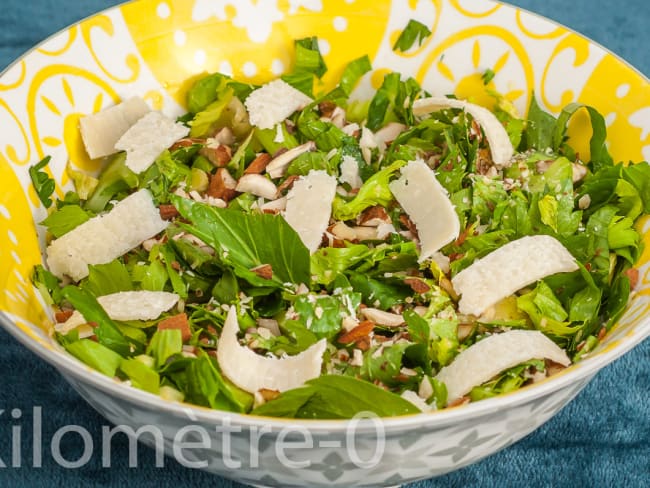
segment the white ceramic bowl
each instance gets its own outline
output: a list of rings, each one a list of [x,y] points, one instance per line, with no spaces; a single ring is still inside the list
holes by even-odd
[[[494,87],[511,98],[523,113],[534,90],[545,108],[555,113],[567,102],[580,101],[596,107],[609,118],[610,149],[616,160],[641,160],[648,151],[639,135],[650,130],[650,82],[605,50],[574,33],[531,14],[485,0],[470,3],[450,0],[417,3],[417,11],[402,1],[359,0],[317,10],[314,2],[277,2],[257,2],[255,7],[223,9],[218,1],[168,2],[141,0],[109,10],[57,34],[11,66],[0,78],[0,121],[0,178],[5,187],[0,198],[0,279],[0,322],[10,333],[38,355],[55,366],[93,407],[114,423],[161,434],[160,439],[140,432],[142,441],[159,447],[179,459],[178,438],[198,443],[180,453],[183,461],[244,483],[272,486],[383,486],[439,475],[466,466],[520,439],[546,421],[575,396],[599,370],[650,335],[650,245],[641,259],[639,286],[623,318],[593,355],[550,379],[508,395],[439,412],[379,421],[294,421],[239,415],[170,402],[121,384],[93,371],[59,350],[50,339],[51,317],[28,280],[32,267],[41,261],[42,232],[34,226],[45,214],[28,182],[27,167],[51,153],[53,174],[59,184],[66,185],[65,162],[86,170],[98,169],[86,156],[76,131],[78,116],[109,105],[125,95],[140,94],[169,114],[180,113],[184,80],[203,71],[228,71],[238,78],[265,81],[290,66],[291,40],[309,35],[318,36],[330,70],[324,81],[330,84],[346,61],[369,53],[375,69],[360,89],[361,96],[376,86],[387,68],[413,75],[433,94],[455,93],[461,97],[481,97],[480,72],[488,68],[495,70]],[[432,27],[433,35],[415,52],[398,56],[391,48],[397,33],[413,17]],[[645,243],[650,244],[650,221],[645,220]]]

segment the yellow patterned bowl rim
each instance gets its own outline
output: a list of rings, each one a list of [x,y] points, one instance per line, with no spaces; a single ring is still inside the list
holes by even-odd
[[[452,93],[485,104],[487,100],[480,81],[480,71],[489,68],[497,73],[491,86],[505,94],[523,113],[533,88],[543,106],[556,114],[563,105],[574,100],[597,107],[607,118],[611,151],[617,160],[650,160],[650,81],[612,53],[571,30],[529,12],[494,1],[434,0],[430,2],[357,0],[252,2],[196,0],[134,0],[98,13],[51,36],[8,67],[0,77],[0,121],[5,129],[0,138],[0,177],[6,186],[0,202],[0,323],[23,344],[64,373],[124,399],[154,409],[210,422],[229,415],[242,425],[282,426],[295,421],[233,414],[169,401],[123,385],[94,371],[59,350],[50,340],[51,317],[28,280],[32,266],[41,262],[40,246],[45,236],[34,224],[46,215],[29,183],[27,168],[48,153],[53,155],[52,172],[59,185],[68,184],[64,169],[67,159],[74,167],[95,171],[98,165],[86,157],[75,127],[80,114],[96,111],[134,92],[145,97],[153,107],[171,114],[179,113],[187,78],[204,71],[222,71],[259,83],[286,70],[291,62],[291,39],[317,34],[331,73],[322,80],[325,87],[333,82],[346,62],[368,52],[375,68],[358,89],[359,97],[369,93],[389,68],[413,75],[430,91],[437,94]],[[646,248],[640,263],[640,283],[626,314],[598,350],[589,357],[552,378],[512,394],[438,412],[383,420],[387,429],[396,430],[432,422],[441,425],[492,412],[552,393],[596,372],[650,335],[650,218],[641,224]],[[431,25],[433,34],[421,47],[400,56],[389,48],[410,17]],[[346,421],[304,421],[312,429],[345,428]],[[570,134],[576,134],[587,121],[576,116]],[[586,151],[585,142],[574,137],[579,150]]]

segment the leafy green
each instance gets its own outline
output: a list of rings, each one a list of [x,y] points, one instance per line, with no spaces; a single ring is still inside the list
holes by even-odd
[[[421,91],[420,87],[416,80],[411,77],[402,82],[398,73],[389,73],[385,75],[382,85],[375,94],[371,101],[368,109],[367,126],[370,130],[375,131],[382,127],[387,123],[393,121],[397,121],[402,122],[408,125],[412,125],[415,121],[412,111],[412,102],[417,99]]]
[[[121,192],[125,192],[138,186],[138,176],[129,169],[126,165],[126,152],[121,152],[113,156],[100,174],[97,186],[88,199],[85,204],[85,208],[91,212],[98,213],[104,210],[108,202]]]
[[[281,216],[266,214],[246,214],[228,209],[222,209],[174,196],[172,201],[183,217],[189,220],[192,224],[181,225],[184,229],[198,237],[216,250],[224,263],[232,267],[235,273],[252,284],[262,286],[281,286],[285,283],[310,283],[309,260],[309,252],[297,234]],[[271,265],[274,277],[270,280],[264,280],[249,270],[264,264]]]
[[[527,380],[526,374],[529,370],[538,371],[545,371],[545,365],[543,361],[539,360],[532,360],[509,369],[503,372],[493,379],[488,382],[473,388],[469,394],[472,401],[475,401],[514,391],[524,385]]]
[[[523,143],[526,149],[536,149],[542,151],[553,147],[553,138],[556,125],[556,120],[553,116],[541,109],[533,93],[528,111],[527,120],[527,127],[524,133],[524,138]]]
[[[595,108],[578,103],[572,103],[564,107],[557,121],[556,127],[553,136],[553,147],[556,152],[562,148],[565,141],[566,128],[571,117],[580,109],[586,109],[590,117],[592,128],[592,136],[590,142],[590,158],[593,170],[597,170],[602,167],[612,166],[613,162],[606,146],[606,126],[604,118]]]
[[[312,294],[300,295],[294,303],[294,309],[299,314],[300,320],[310,332],[311,332],[318,338],[324,338],[331,339],[337,335],[341,329],[341,318],[343,314],[354,315],[360,303],[361,299],[359,294],[342,292],[338,296],[320,295]]]
[[[89,274],[87,280],[82,284],[82,288],[96,297],[102,296],[124,291],[129,291],[133,290],[133,284],[126,266],[117,259],[105,264],[89,265]]]
[[[38,289],[47,304],[58,304],[62,297],[62,293],[60,285],[60,280],[53,274],[41,265],[36,265],[32,276],[32,280],[34,284]]]
[[[345,95],[349,96],[356,85],[362,76],[372,70],[372,68],[369,56],[365,55],[352,61],[345,67],[339,82],[339,86]]]
[[[219,96],[203,110],[195,115],[195,116],[189,124],[191,128],[190,133],[190,137],[199,137],[204,136],[209,132],[211,128],[221,120],[222,115],[226,108],[233,98],[234,94],[233,90],[227,86],[227,83],[223,82],[217,90]]]
[[[382,417],[387,417],[419,413],[419,409],[409,402],[394,394],[365,381],[346,376],[325,375],[307,382],[306,386],[282,393],[279,397],[264,404],[254,409],[251,413],[257,415],[276,417],[299,418],[338,419],[352,418],[356,415],[366,412],[371,412]]]
[[[393,306],[404,302],[406,298],[412,294],[412,290],[406,285],[404,285],[402,280],[397,278],[373,278],[364,273],[359,273],[353,272],[349,274],[349,279],[353,289],[361,294],[366,305],[383,309],[388,309]]]
[[[58,210],[52,213],[45,219],[40,224],[47,227],[49,232],[56,238],[60,237],[70,231],[82,224],[90,219],[90,214],[77,205],[67,205],[62,207]]]
[[[100,343],[87,339],[80,340],[64,344],[64,348],[71,354],[92,368],[109,377],[114,377],[118,368],[122,362],[123,359],[121,355],[105,346]]]
[[[67,174],[73,182],[78,197],[82,200],[87,200],[88,198],[96,188],[99,182],[98,179],[81,171],[77,171],[72,168],[72,163],[69,162],[65,169]]]
[[[309,37],[294,41],[295,53],[295,59],[293,71],[297,73],[303,72],[315,74],[319,79],[324,75],[327,70],[327,67],[319,49],[317,37]]]
[[[50,163],[51,156],[47,156],[38,163],[29,167],[29,173],[32,184],[40,200],[47,209],[52,205],[52,201],[51,197],[55,189],[55,180],[50,177],[45,171],[41,171]]]
[[[346,202],[337,196],[333,203],[333,217],[337,220],[350,220],[358,216],[361,212],[369,207],[376,205],[386,206],[393,200],[393,196],[389,188],[389,184],[391,179],[399,169],[407,163],[404,161],[396,161],[389,166],[375,173],[362,185],[357,194],[352,200]]]
[[[110,318],[91,293],[87,291],[72,285],[68,285],[62,289],[62,296],[72,304],[84,317],[87,322],[93,322],[98,325],[94,329],[95,334],[100,344],[112,350],[118,354],[125,357],[129,355],[130,351],[130,347],[129,343],[117,326]]]
[[[177,354],[181,353],[183,344],[181,336],[181,331],[178,329],[158,329],[153,335],[146,350],[147,354],[154,357],[156,368],[160,368],[165,364],[168,359]]]
[[[397,378],[403,365],[402,363],[406,349],[412,345],[407,342],[401,342],[388,347],[379,346],[369,349],[364,356],[364,361],[360,371],[361,376],[365,379],[371,382],[379,381],[388,386],[396,386],[402,383],[399,378]],[[381,348],[380,354],[374,354]]]
[[[188,91],[186,97],[187,108],[191,113],[196,114],[204,110],[219,97],[220,92],[230,79],[227,76],[220,73],[215,73],[207,75],[196,81]]]
[[[421,45],[424,40],[432,34],[429,28],[420,22],[413,19],[411,19],[405,28],[400,34],[393,46],[394,51],[400,51],[404,52],[410,49],[416,42]]]
[[[134,358],[135,359],[126,359],[121,362],[119,366],[120,370],[128,377],[134,387],[156,394],[159,392],[160,380],[158,373],[139,360]]]
[[[571,323],[564,320],[569,316],[551,289],[544,281],[540,281],[534,290],[517,298],[517,307],[528,315],[536,328],[544,333],[556,336],[569,336],[575,334],[580,327],[579,325],[571,326]]]

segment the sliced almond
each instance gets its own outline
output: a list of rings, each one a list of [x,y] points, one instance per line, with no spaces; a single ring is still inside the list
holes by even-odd
[[[237,181],[236,191],[250,193],[256,196],[262,197],[269,200],[274,200],[276,197],[278,192],[277,188],[273,182],[261,174],[245,174]]]

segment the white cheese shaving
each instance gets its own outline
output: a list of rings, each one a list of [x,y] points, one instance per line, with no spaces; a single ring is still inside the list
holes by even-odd
[[[390,190],[417,228],[421,248],[419,261],[421,262],[431,257],[441,248],[458,237],[460,230],[460,223],[457,215],[444,187],[438,182],[432,170],[421,159],[410,162],[401,169],[401,177],[389,184]]]
[[[563,245],[553,237],[545,235],[526,236],[507,244],[478,260],[451,279],[455,291],[462,297],[459,303],[459,311],[464,314],[480,315],[491,306],[520,289],[545,277],[557,273],[574,271],[578,269],[575,259]]]
[[[416,100],[413,104],[413,113],[416,115],[421,115],[447,108],[451,108],[462,109],[471,115],[477,123],[481,126],[489,144],[492,158],[497,168],[501,168],[510,166],[514,151],[513,147],[507,132],[501,123],[492,112],[481,106],[460,100],[443,97],[432,97]]]
[[[570,360],[564,351],[542,333],[538,331],[520,330],[512,330],[507,332],[496,334],[481,340],[460,353],[448,366],[443,367],[435,378],[446,385],[448,397],[446,402],[451,403],[470,392],[472,388],[488,381],[501,372],[531,359],[549,359],[564,366],[569,366]]]
[[[88,265],[108,263],[156,235],[167,227],[168,222],[161,218],[158,210],[154,205],[150,192],[144,188],[116,204],[110,212],[94,217],[57,239],[51,242],[46,251],[48,265],[52,273],[61,278],[66,275],[77,281],[88,275]]]
[[[120,321],[137,320],[151,320],[156,319],[164,312],[172,308],[179,301],[179,296],[173,293],[158,291],[126,291],[97,297],[98,302],[111,319]],[[77,327],[86,323],[86,320],[79,311],[74,311],[67,321],[61,324],[56,324],[55,330],[60,333],[65,334]]]
[[[337,183],[336,178],[321,170],[311,170],[308,174],[296,180],[287,195],[287,202],[284,217],[289,224],[298,234],[305,245],[312,253],[316,251],[320,245],[323,234],[327,228],[330,219],[333,199],[335,195]]]
[[[250,393],[255,393],[261,389],[267,389],[283,392],[301,386],[307,381],[320,376],[323,357],[327,343],[325,338],[297,355],[283,358],[273,358],[260,356],[247,347],[240,345],[237,338],[239,327],[235,307],[230,307],[218,342],[217,353],[217,360],[222,371],[235,385]]]
[[[280,79],[276,79],[264,85],[250,93],[245,102],[246,109],[248,110],[250,123],[262,129],[271,129],[277,124],[283,121],[296,111],[303,108],[313,101],[311,98]]]
[[[126,131],[115,144],[115,149],[119,151],[126,151],[126,166],[138,175],[149,168],[161,153],[179,139],[186,137],[189,133],[189,128],[167,117],[160,112],[154,111],[145,115]]]
[[[144,100],[139,97],[132,97],[125,101],[96,113],[80,118],[79,123],[81,136],[88,155],[92,159],[108,156],[116,152],[115,147],[116,143],[130,127],[151,110]]]
[[[357,189],[362,186],[363,182],[360,176],[359,165],[356,159],[348,155],[343,155],[340,167],[340,173],[339,181],[342,183],[346,183],[350,185],[351,189]]]

